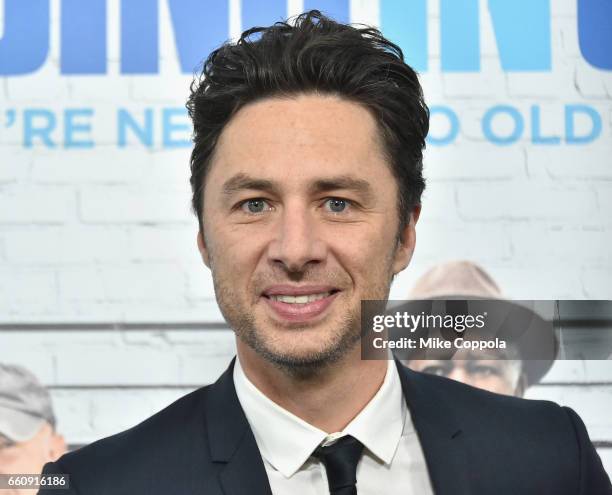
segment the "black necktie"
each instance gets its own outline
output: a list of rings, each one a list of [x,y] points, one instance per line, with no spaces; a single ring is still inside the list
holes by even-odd
[[[363,448],[363,444],[356,439],[350,436],[344,436],[332,445],[317,448],[312,455],[321,460],[325,467],[327,475],[330,495],[357,495],[356,482],[356,470]]]

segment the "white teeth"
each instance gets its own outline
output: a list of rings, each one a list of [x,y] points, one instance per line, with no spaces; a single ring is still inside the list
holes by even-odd
[[[269,295],[270,299],[278,301],[285,303],[294,304],[304,304],[312,302],[329,296],[331,292],[327,292],[323,293],[314,294],[306,295],[295,296],[285,295]]]

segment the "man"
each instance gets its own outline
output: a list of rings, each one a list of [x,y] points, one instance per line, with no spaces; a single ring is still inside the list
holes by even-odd
[[[25,474],[39,474],[46,463],[57,459],[67,451],[63,437],[55,431],[56,422],[49,393],[39,382],[34,375],[22,367],[0,363],[0,475]],[[29,494],[37,491],[16,488],[2,491],[6,495]]]
[[[454,354],[451,359],[409,359],[404,362],[413,370],[446,377],[492,392],[522,397],[528,387],[539,382],[552,366],[558,345],[551,327],[537,313],[531,314],[537,324],[533,331],[526,333],[526,338],[510,343],[508,349],[478,350],[461,350]],[[441,299],[461,297],[503,301],[511,308],[515,303],[503,300],[501,290],[489,274],[475,263],[468,261],[451,261],[434,266],[418,279],[410,293],[409,299]],[[543,350],[541,360],[523,359],[529,350],[536,347]],[[523,328],[515,328],[519,333]]]
[[[276,494],[523,493],[607,493],[609,483],[578,416],[550,403],[518,401],[469,388],[453,381],[411,372],[391,362],[360,359],[360,300],[387,299],[392,277],[408,265],[413,251],[422,188],[422,154],[429,118],[416,75],[403,61],[400,50],[374,30],[340,25],[314,11],[299,16],[294,25],[283,23],[247,31],[236,44],[226,44],[208,57],[201,78],[193,85],[188,107],[195,126],[192,168],[193,205],[201,225],[197,240],[204,263],[211,269],[218,304],[237,336],[237,358],[216,383],[190,394],[135,428],[72,453],[47,467],[47,473],[69,473],[73,494]]]

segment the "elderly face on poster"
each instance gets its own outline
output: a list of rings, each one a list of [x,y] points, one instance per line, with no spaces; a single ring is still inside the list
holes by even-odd
[[[56,420],[49,393],[40,383],[34,375],[23,367],[0,363],[0,475],[22,474],[33,475],[41,474],[44,464],[57,459],[67,451],[64,439],[56,430]],[[2,487],[5,494],[24,494],[37,492],[20,489],[19,485],[7,486],[7,479],[2,479]]]

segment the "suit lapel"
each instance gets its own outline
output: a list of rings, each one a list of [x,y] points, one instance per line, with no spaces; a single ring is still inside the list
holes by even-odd
[[[430,383],[423,383],[420,374],[413,372],[396,361],[399,371],[402,387],[413,422],[423,450],[434,492],[437,495],[461,495],[470,493],[469,484],[469,468],[465,443],[465,436],[458,424],[452,411],[452,407]]]
[[[212,462],[219,465],[219,481],[225,495],[272,495],[270,486],[261,455],[258,449],[254,436],[245,416],[236,394],[233,381],[233,372],[234,360],[228,369],[210,389],[210,396],[206,412],[206,421]]]
[[[423,450],[435,495],[469,495],[468,462],[464,435],[453,414],[452,407],[431,383],[424,383],[420,374],[411,371],[397,363],[404,395]],[[272,495],[264,465],[253,434],[238,400],[233,383],[233,361],[228,369],[211,388],[206,410],[206,421],[212,462],[219,465],[219,481],[225,495]]]
[[[239,446],[231,460],[227,464],[220,474],[220,481],[225,494],[230,495],[272,495],[271,490],[263,462],[255,441],[250,430]]]

